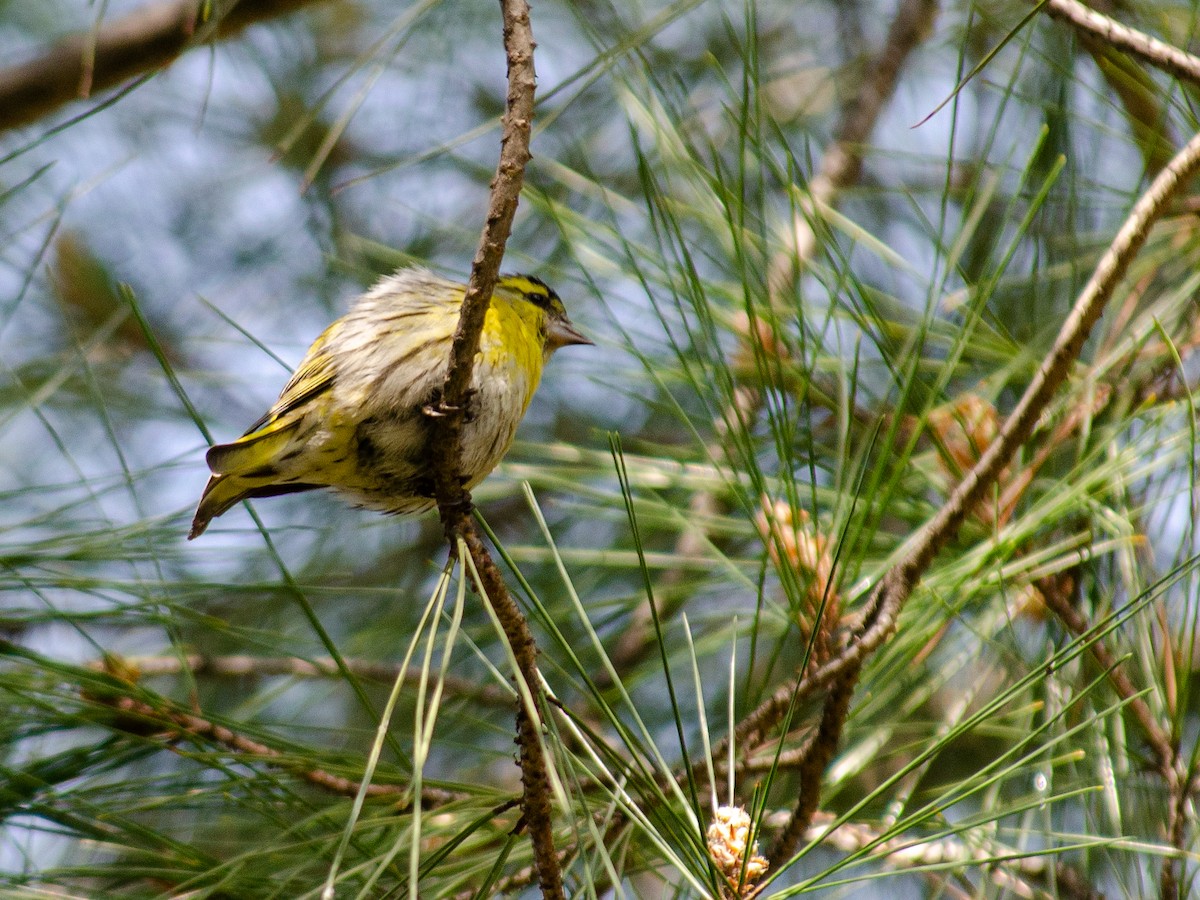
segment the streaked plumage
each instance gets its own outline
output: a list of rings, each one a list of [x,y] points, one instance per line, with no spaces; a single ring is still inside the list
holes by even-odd
[[[212,473],[193,520],[189,539],[199,536],[211,521],[242,500],[328,487],[347,495],[356,504],[394,514],[415,514],[434,506],[427,456],[431,422],[424,409],[436,400],[445,378],[451,344],[466,286],[413,267],[381,280],[315,341],[272,408],[237,441],[212,447],[206,457]],[[540,280],[526,275],[502,275],[492,297],[482,335],[463,432],[463,470],[468,488],[476,486],[505,454],[540,380],[543,366],[557,347],[591,343],[571,325],[559,297]]]

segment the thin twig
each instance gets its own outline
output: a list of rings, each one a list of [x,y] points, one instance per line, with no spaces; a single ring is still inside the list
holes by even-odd
[[[255,22],[280,17],[310,4],[315,0],[241,0],[233,5],[208,0],[177,0],[149,5],[85,33],[69,36],[28,61],[0,71],[0,131],[32,123],[59,107],[166,66],[183,53],[212,39],[224,39],[234,36]]]
[[[524,615],[508,590],[473,521],[471,498],[461,479],[461,436],[474,365],[484,322],[519,199],[529,148],[535,94],[534,43],[526,0],[501,0],[504,44],[508,63],[508,88],[502,128],[500,160],[491,187],[488,212],[473,264],[450,354],[447,376],[433,416],[433,431],[430,445],[435,493],[445,533],[453,549],[461,539],[473,561],[481,587],[500,622],[533,706],[519,700],[517,716],[517,739],[522,780],[522,821],[529,831],[537,876],[543,897],[564,898],[560,862],[554,846],[549,774],[541,736],[541,716],[537,704],[540,694],[536,644]]]
[[[361,788],[360,782],[317,768],[309,767],[291,760],[282,752],[194,713],[184,712],[165,705],[157,706],[126,696],[102,696],[90,691],[87,698],[110,707],[119,715],[117,725],[124,731],[142,735],[157,734],[172,740],[211,741],[226,747],[246,757],[256,758],[293,773],[304,780],[331,793],[349,797],[357,796]],[[410,784],[389,785],[373,782],[366,787],[367,797],[403,797],[411,794]],[[421,793],[422,805],[431,808],[461,798],[458,794],[426,786]]]
[[[341,671],[335,661],[328,657],[305,659],[297,657],[262,657],[246,655],[209,656],[198,654],[188,654],[181,656],[166,655],[121,657],[120,664],[133,670],[140,676],[158,676],[179,674],[186,669],[194,676],[239,677],[288,676],[298,678],[319,678],[340,677]],[[490,684],[480,684],[478,680],[449,673],[444,676],[443,688],[448,694],[471,699],[490,706],[512,707],[512,693]],[[348,658],[344,660],[346,670],[362,680],[391,685],[402,675],[406,686],[420,683],[422,670],[415,666],[402,673],[398,664]],[[92,662],[91,668],[105,672],[111,668],[111,659]]]

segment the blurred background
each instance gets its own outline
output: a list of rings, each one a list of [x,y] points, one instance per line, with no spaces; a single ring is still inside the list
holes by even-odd
[[[183,539],[206,475],[205,448],[240,435],[271,403],[312,339],[379,275],[416,263],[465,280],[483,220],[506,88],[497,8],[461,0],[281,2],[236,35],[212,31],[234,4],[143,0],[0,2],[0,103],[31,60],[91,60],[116,23],[149,26],[164,9],[200,10],[194,38],[170,64],[0,128],[0,781],[0,881],[13,896],[306,897],[333,883],[338,897],[528,895],[528,844],[506,804],[518,793],[507,654],[478,598],[440,580],[446,552],[437,519],[390,520],[314,492],[235,507],[193,544]],[[703,843],[703,803],[662,786],[814,654],[834,652],[873,584],[994,436],[1136,197],[1195,129],[1195,90],[1015,2],[695,0],[549,2],[533,8],[539,100],[530,167],[504,269],[543,277],[596,345],[556,354],[508,458],[475,495],[540,641],[545,679],[569,712],[550,731],[571,896],[720,896]],[[1195,753],[1195,439],[1193,406],[1197,237],[1194,200],[1184,198],[1155,232],[1034,439],[925,579],[894,639],[869,662],[822,796],[820,825],[839,824],[840,843],[814,830],[766,891],[841,896],[1141,896],[1158,891],[1165,858],[1188,889],[1195,849],[1193,806],[1162,777],[1164,735],[1188,784]],[[731,796],[752,808],[764,850],[796,794],[785,751],[801,744],[817,708],[808,700],[760,746],[747,747]],[[1166,1],[1105,4],[1105,12],[1179,46],[1195,40],[1197,9]],[[1130,675],[1151,730],[1045,595],[1074,607]],[[353,805],[373,746],[386,795]],[[385,715],[395,677],[447,674],[436,696],[408,683]],[[938,839],[942,858],[896,852]],[[423,817],[410,803],[430,788]]]

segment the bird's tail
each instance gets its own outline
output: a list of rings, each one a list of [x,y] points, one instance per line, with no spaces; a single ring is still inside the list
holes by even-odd
[[[195,539],[205,531],[212,519],[220,516],[242,500],[275,496],[318,489],[325,485],[305,483],[264,483],[262,479],[254,479],[233,475],[215,475],[210,478],[201,498],[188,535],[189,540]]]
[[[229,475],[214,475],[209,480],[202,495],[188,535],[190,541],[203,533],[212,519],[221,515],[245,496],[244,486],[237,483],[243,479]]]
[[[248,433],[234,442],[212,446],[205,458],[213,474],[203,491],[188,537],[189,541],[201,535],[211,521],[242,500],[312,490],[322,485],[287,481],[276,462],[286,451],[299,419],[274,421]]]

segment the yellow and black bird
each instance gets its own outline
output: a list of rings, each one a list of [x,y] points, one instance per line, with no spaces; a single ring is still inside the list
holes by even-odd
[[[210,448],[206,458],[212,474],[202,494],[188,538],[200,536],[212,520],[242,500],[324,488],[335,489],[358,505],[392,514],[414,514],[434,507],[429,450],[430,418],[425,409],[436,400],[446,376],[450,350],[466,287],[421,268],[405,268],[381,280],[317,338],[271,409],[238,440]],[[482,481],[505,455],[540,380],[545,363],[556,349],[567,345],[592,343],[570,323],[560,297],[537,277],[502,274],[493,293],[481,337],[462,434],[462,472],[468,490]]]

